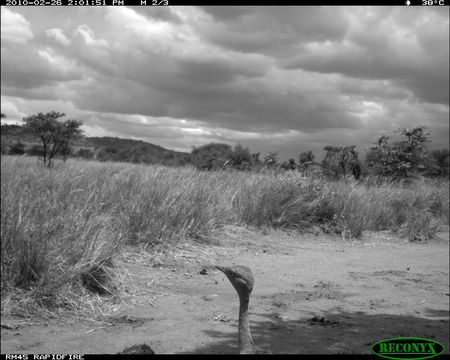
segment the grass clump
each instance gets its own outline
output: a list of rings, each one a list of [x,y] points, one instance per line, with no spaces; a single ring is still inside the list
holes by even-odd
[[[28,159],[2,157],[1,188],[1,272],[2,311],[6,310],[10,293],[15,292],[23,295],[17,302],[30,309],[35,305],[44,304],[48,307],[75,306],[77,296],[73,293],[80,282],[82,275],[90,272],[93,266],[100,266],[106,268],[112,264],[111,260],[115,255],[122,239],[114,225],[113,219],[103,212],[103,204],[89,201],[97,195],[96,189],[87,187],[91,180],[79,175],[79,169],[54,169],[50,171]],[[103,280],[103,288],[113,288],[114,276]],[[67,296],[71,291],[73,296]]]
[[[236,221],[258,227],[268,226],[303,229],[312,225],[319,225],[324,231],[340,234],[347,233],[349,237],[359,238],[365,230],[398,230],[403,227],[407,228],[408,232],[398,232],[411,239],[415,239],[415,234],[420,238],[431,238],[438,228],[438,224],[448,224],[449,211],[448,202],[449,197],[448,180],[418,180],[410,184],[397,184],[389,183],[370,185],[368,181],[364,182],[345,181],[335,182],[314,178],[301,178],[294,172],[288,172],[280,176],[256,174],[252,174],[242,178],[233,198],[233,209]],[[427,233],[426,237],[418,232]]]

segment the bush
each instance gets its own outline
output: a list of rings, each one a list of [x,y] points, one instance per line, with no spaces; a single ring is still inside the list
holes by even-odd
[[[75,154],[76,157],[80,157],[86,159],[93,159],[94,155],[94,153],[92,150],[84,148],[80,148]]]
[[[14,155],[21,155],[25,153],[24,146],[20,141],[18,141],[12,145],[11,146],[9,152],[9,154]]]
[[[418,211],[414,209],[401,227],[398,231],[398,234],[403,237],[406,237],[410,242],[425,241],[433,238],[438,229],[439,225],[438,222],[435,221],[430,213],[426,211]]]

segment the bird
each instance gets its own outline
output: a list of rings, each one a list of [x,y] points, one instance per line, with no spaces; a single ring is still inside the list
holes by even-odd
[[[240,354],[271,354],[271,352],[257,347],[254,343],[251,335],[248,317],[248,308],[250,295],[253,289],[254,283],[254,278],[251,269],[245,266],[238,265],[232,266],[222,266],[214,265],[214,267],[225,274],[235,289],[239,297],[240,302],[239,313],[238,338],[239,338],[239,350]]]
[[[139,344],[131,346],[126,348],[117,354],[140,354],[153,355],[155,354],[153,350],[152,350],[150,346],[144,343],[145,344]]]
[[[254,277],[250,268],[241,265],[231,266],[223,266],[215,265],[214,267],[225,274],[235,289],[239,297],[240,302],[239,313],[239,324],[238,328],[239,348],[240,354],[271,354],[269,350],[262,349],[256,346],[253,341],[250,330],[248,316],[248,308],[250,296],[254,285]],[[149,345],[145,344],[137,344],[126,348],[117,354],[142,354],[153,355],[155,354]]]

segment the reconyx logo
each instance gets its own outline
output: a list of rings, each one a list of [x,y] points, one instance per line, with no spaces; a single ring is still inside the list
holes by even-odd
[[[393,338],[380,341],[374,344],[371,349],[373,353],[379,356],[391,359],[424,359],[433,357],[438,355],[444,351],[444,346],[438,342],[429,339],[408,337],[404,337],[400,338]]]

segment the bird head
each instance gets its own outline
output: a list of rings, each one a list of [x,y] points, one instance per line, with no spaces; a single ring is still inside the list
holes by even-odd
[[[243,266],[238,265],[234,266],[215,266],[215,268],[221,271],[225,274],[236,290],[239,295],[244,294],[249,295],[253,289],[254,281],[253,275],[250,268]]]

